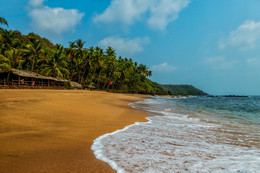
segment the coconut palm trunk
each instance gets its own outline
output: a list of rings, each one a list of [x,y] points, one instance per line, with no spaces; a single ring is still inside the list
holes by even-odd
[[[110,85],[111,78],[112,74],[112,72],[111,72],[109,77],[108,84],[106,90],[108,90]]]
[[[102,70],[100,69],[98,80],[97,87],[100,88],[100,79]]]
[[[112,71],[111,69],[108,79],[108,83],[107,87],[106,87],[106,83],[105,83],[103,88],[107,88],[106,90],[108,90],[110,80],[111,80]]]
[[[7,78],[7,85],[9,85],[9,81],[11,72],[11,70],[9,70]]]
[[[82,74],[81,79],[81,83],[83,83],[84,77],[86,73],[87,69],[86,71],[86,68]]]
[[[33,72],[35,64],[35,57],[34,55],[32,63],[31,72]]]
[[[81,80],[81,72],[79,72],[78,77],[78,83],[82,82],[81,81],[80,78]]]
[[[90,86],[92,83],[93,79],[96,72],[96,67],[95,69],[90,80]]]

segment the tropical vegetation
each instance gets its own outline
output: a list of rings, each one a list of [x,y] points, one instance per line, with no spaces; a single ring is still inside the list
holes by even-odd
[[[28,35],[24,35],[17,31],[4,29],[0,27],[0,70],[9,72],[9,76],[12,68],[20,69],[38,73],[46,76],[59,77],[71,81],[75,81],[84,86],[90,86],[98,89],[116,92],[138,93],[163,95],[167,94],[172,95],[204,95],[205,93],[192,86],[182,85],[161,85],[148,79],[153,74],[146,65],[135,62],[130,58],[125,58],[118,56],[113,48],[109,47],[105,50],[98,47],[90,47],[86,48],[86,42],[80,39],[70,42],[68,48],[64,48],[61,44],[54,45],[49,40],[34,33],[29,33]],[[0,17],[0,24],[8,26],[7,22],[4,18]]]
[[[165,94],[165,92],[160,85],[148,79],[152,74],[146,65],[135,62],[130,58],[125,58],[118,56],[113,48],[109,46],[105,51],[99,47],[90,47],[86,48],[86,42],[80,39],[70,42],[68,48],[65,48],[61,45],[54,45],[48,40],[34,33],[29,33],[28,35],[24,35],[17,31],[0,28],[0,70],[10,71],[13,68],[25,70],[38,73],[46,76],[59,77],[80,83],[84,86],[93,86],[98,89],[107,90],[111,90],[115,92],[122,92],[156,94]],[[0,24],[8,25],[7,21],[3,18],[0,18]]]
[[[191,85],[161,85],[166,92],[170,95],[197,95],[195,96],[201,95],[199,96],[204,95],[208,95],[208,94],[198,89]]]

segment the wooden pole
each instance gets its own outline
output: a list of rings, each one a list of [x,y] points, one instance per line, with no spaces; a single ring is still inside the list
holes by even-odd
[[[49,79],[48,80],[48,88],[50,86]]]
[[[12,85],[14,85],[13,78],[12,80]]]
[[[20,76],[18,76],[18,83],[20,87]]]
[[[4,79],[4,85],[6,85],[5,78]]]

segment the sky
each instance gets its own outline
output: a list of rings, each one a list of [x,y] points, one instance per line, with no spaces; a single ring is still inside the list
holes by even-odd
[[[163,84],[190,84],[210,94],[217,95],[233,94],[240,95],[260,95],[260,0],[255,0],[0,0],[0,16],[5,18],[9,23],[9,29],[18,30],[25,34],[35,32],[55,43],[61,44],[67,47],[69,42],[79,39],[86,41],[86,47],[98,46],[104,49],[111,45],[116,51],[118,56],[126,57],[148,66],[153,73],[151,80]]]

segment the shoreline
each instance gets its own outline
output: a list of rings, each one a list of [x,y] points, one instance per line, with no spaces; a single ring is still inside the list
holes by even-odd
[[[112,168],[119,172],[161,172],[161,170],[168,172],[177,172],[208,171],[213,170],[223,172],[237,172],[250,171],[255,172],[260,169],[258,164],[259,157],[259,139],[257,136],[259,129],[257,124],[239,123],[239,118],[230,120],[229,117],[225,117],[221,109],[216,109],[215,114],[209,112],[203,115],[203,112],[196,112],[196,109],[192,109],[191,114],[184,111],[190,107],[179,108],[180,112],[176,111],[178,109],[166,109],[176,105],[168,102],[168,99],[159,99],[154,102],[151,98],[151,101],[134,104],[137,109],[146,110],[149,112],[157,112],[158,116],[151,116],[147,117],[148,122],[137,123],[127,126],[123,129],[101,136],[95,140],[92,148],[96,156],[101,160],[110,164]],[[216,99],[215,104],[222,104],[223,100]],[[200,103],[203,98],[197,98],[196,102]],[[218,119],[221,114],[223,114],[222,118]],[[227,164],[223,165],[223,159]],[[185,100],[181,103],[187,103]],[[192,106],[192,102],[188,102]],[[160,112],[163,116],[159,116]],[[246,166],[250,165],[250,169]]]
[[[108,164],[96,159],[91,149],[94,140],[99,137],[138,122],[146,122],[147,113],[143,111],[132,108],[128,103],[144,100],[150,96],[127,94],[116,94],[99,91],[65,90],[11,90],[0,90],[0,136],[1,140],[0,155],[0,172],[6,173],[13,172],[83,172],[115,172]]]

